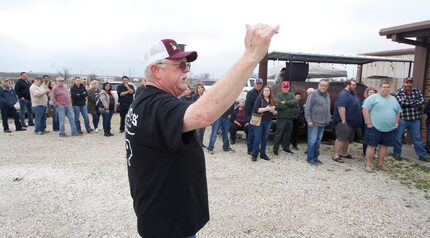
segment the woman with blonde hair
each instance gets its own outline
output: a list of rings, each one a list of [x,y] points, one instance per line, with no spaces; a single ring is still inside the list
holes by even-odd
[[[252,161],[256,161],[259,153],[261,158],[265,160],[270,160],[266,153],[267,141],[271,125],[272,117],[278,113],[275,109],[275,100],[273,95],[272,90],[269,86],[265,86],[261,91],[260,95],[256,99],[254,105],[253,113],[257,113],[261,115],[261,122],[259,126],[254,125],[254,138],[252,156]]]
[[[97,107],[96,104],[97,100],[99,97],[100,93],[100,89],[98,89],[98,81],[93,79],[90,83],[90,87],[88,91],[88,101],[87,103],[88,113],[92,115],[92,119],[95,132],[98,133],[98,127],[100,116],[100,112]]]

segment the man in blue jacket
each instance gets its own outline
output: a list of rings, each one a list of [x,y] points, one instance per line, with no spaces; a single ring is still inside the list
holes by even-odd
[[[23,131],[27,130],[23,128],[20,122],[19,115],[16,110],[14,106],[14,105],[17,101],[17,97],[15,91],[10,87],[10,83],[8,79],[3,79],[1,83],[2,83],[0,87],[0,108],[4,131],[6,133],[11,133],[11,130],[9,129],[8,120],[8,115],[12,115],[14,119],[16,130],[17,131]]]

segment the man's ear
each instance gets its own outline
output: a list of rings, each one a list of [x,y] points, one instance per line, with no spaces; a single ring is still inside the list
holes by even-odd
[[[158,66],[154,64],[152,64],[150,69],[151,71],[151,73],[154,79],[158,79],[162,76],[160,76],[160,71]]]

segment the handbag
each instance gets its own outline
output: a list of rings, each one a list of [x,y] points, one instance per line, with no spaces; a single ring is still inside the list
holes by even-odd
[[[250,124],[254,126],[259,126],[261,125],[262,115],[263,114],[257,113],[252,113],[251,117]]]
[[[251,117],[250,124],[254,126],[259,126],[261,125],[262,115],[261,113],[252,113]],[[263,99],[261,99],[261,105],[263,105]]]

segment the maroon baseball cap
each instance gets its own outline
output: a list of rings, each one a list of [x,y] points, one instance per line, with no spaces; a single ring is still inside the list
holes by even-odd
[[[198,55],[196,51],[183,51],[177,44],[175,40],[169,39],[162,39],[151,44],[148,48],[144,54],[144,66],[145,68],[151,64],[159,60],[165,59],[169,59],[173,60],[177,59],[186,58],[188,62],[192,62],[196,60]]]

